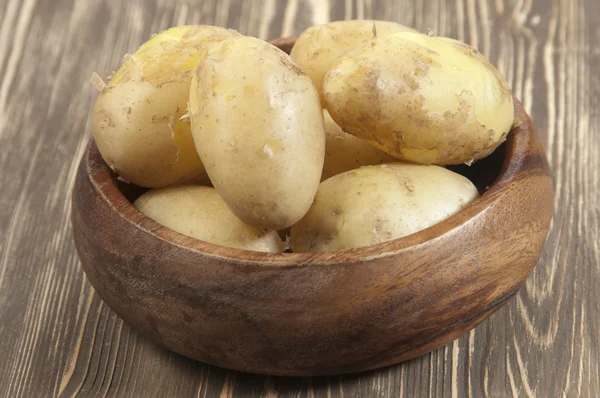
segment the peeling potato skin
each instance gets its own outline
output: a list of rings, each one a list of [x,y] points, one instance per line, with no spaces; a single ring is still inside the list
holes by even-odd
[[[321,181],[323,181],[335,175],[364,166],[382,164],[386,163],[397,162],[398,160],[372,145],[368,142],[346,133],[335,123],[327,111],[324,109],[324,114],[326,141],[326,146],[325,159]]]
[[[377,36],[382,37],[395,32],[417,32],[413,29],[394,22],[373,20],[354,20],[350,21],[338,21],[310,27],[299,36],[291,51],[291,56],[309,76],[321,94],[324,77],[339,56],[365,42],[373,39],[373,27],[375,23]]]
[[[372,40],[343,55],[336,62],[326,76],[323,88],[324,104],[337,124],[349,133],[366,140],[388,153],[402,160],[420,164],[453,165],[480,159],[489,155],[505,140],[514,120],[513,100],[510,88],[500,73],[475,50],[465,44],[414,33],[396,33]]]
[[[367,166],[337,175],[321,183],[311,209],[303,219],[291,228],[291,247],[294,252],[323,252],[344,250],[376,244],[409,235],[434,225],[453,215],[468,205],[479,196],[476,187],[465,177],[441,167],[400,163],[393,163],[383,165]]]
[[[287,54],[262,40],[246,37],[224,41],[212,47],[197,69],[190,92],[190,109],[193,135],[197,149],[213,184],[233,213],[246,223],[255,227],[280,230],[289,227],[303,217],[309,209],[320,180],[324,158],[325,140],[322,109],[317,92],[311,81]]]
[[[190,25],[171,28],[153,37],[142,45],[134,55],[125,57],[123,67],[118,70],[109,82],[109,86],[117,86],[130,80],[140,80],[148,82],[155,86],[160,86],[167,83],[184,79],[191,79],[196,67],[206,50],[208,45],[233,37],[242,37],[236,31],[215,26],[199,25]]]
[[[178,186],[148,191],[134,202],[134,206],[144,214],[159,223],[177,232],[208,242],[224,246],[253,251],[278,253],[283,251],[282,241],[276,232],[257,229],[245,224],[233,215],[214,188],[198,186]]]
[[[236,32],[221,28],[205,26],[184,26],[170,29],[154,37],[143,45],[134,55],[125,57],[124,64],[114,75],[97,100],[92,115],[92,134],[105,161],[120,176],[137,185],[150,188],[157,188],[184,183],[201,181],[206,175],[203,165],[194,147],[189,120],[180,120],[187,112],[187,105],[193,71],[207,46],[227,38],[241,36]]]

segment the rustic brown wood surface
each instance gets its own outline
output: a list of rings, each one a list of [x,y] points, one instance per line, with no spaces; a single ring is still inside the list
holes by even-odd
[[[204,1],[164,0],[0,0],[0,286],[0,395],[9,397],[68,396],[326,397],[415,396],[553,396],[600,397],[600,259],[600,207],[598,191],[600,174],[600,3],[596,0],[348,0],[344,1],[306,0],[208,0]],[[547,245],[538,267],[515,299],[468,335],[432,353],[400,365],[353,375],[312,378],[285,378],[253,376],[204,365],[159,348],[128,327],[93,292],[80,267],[70,232],[70,194],[78,163],[89,138],[89,110],[96,95],[89,85],[89,73],[115,70],[125,52],[133,50],[151,34],[174,24],[205,23],[227,26],[264,39],[294,34],[311,24],[346,18],[373,18],[394,20],[472,43],[492,59],[506,75],[542,135],[553,172],[556,210]]]

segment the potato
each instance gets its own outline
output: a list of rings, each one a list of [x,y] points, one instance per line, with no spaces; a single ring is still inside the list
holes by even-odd
[[[124,63],[102,91],[93,111],[92,120],[92,132],[98,147],[105,161],[123,178],[143,187],[161,187],[198,180],[205,176],[205,170],[194,147],[189,120],[180,120],[186,113],[193,70],[202,57],[202,48],[207,44],[240,35],[235,32],[221,28],[205,26],[183,26],[170,29],[156,36],[146,43],[132,56],[126,56]]]
[[[420,164],[448,165],[466,163],[483,158],[491,153],[505,140],[514,120],[513,98],[509,86],[499,72],[477,52],[465,44],[414,33],[395,33],[366,43],[340,57],[326,76],[323,88],[324,104],[337,124],[348,133],[373,142],[377,147],[402,160]]]
[[[245,224],[232,214],[214,188],[199,186],[179,186],[152,190],[146,193],[136,200],[134,204],[137,209],[150,218],[163,225],[175,231],[208,242],[234,248],[264,252],[282,252],[282,242],[277,232],[260,230]]]
[[[400,163],[367,166],[332,177],[320,185],[313,205],[305,217],[291,229],[291,246],[294,252],[319,252],[343,250],[376,244],[412,234],[436,224],[458,212],[478,197],[478,191],[467,178],[439,166],[429,166]]]
[[[326,145],[325,158],[321,180],[323,181],[335,175],[364,166],[394,162],[398,160],[373,146],[366,141],[346,133],[335,123],[327,111],[324,109],[324,114],[326,141]]]
[[[373,27],[375,24],[377,37],[382,37],[395,32],[417,32],[410,28],[394,22],[370,20],[350,20],[346,21],[338,21],[310,27],[299,36],[291,52],[292,57],[309,76],[321,94],[325,75],[339,56],[374,37]]]
[[[298,221],[309,209],[320,180],[323,165],[325,141],[322,110],[317,92],[311,81],[286,53],[261,40],[244,36],[244,38],[226,40],[210,48],[206,57],[200,63],[191,86],[190,105],[192,121],[192,132],[198,151],[212,182],[231,210],[243,221],[258,228],[284,229]]]

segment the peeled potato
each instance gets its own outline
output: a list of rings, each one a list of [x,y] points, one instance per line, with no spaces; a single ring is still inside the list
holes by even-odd
[[[182,119],[187,112],[187,105],[193,71],[202,57],[203,49],[209,44],[240,35],[234,31],[210,26],[182,26],[170,29],[154,37],[142,46],[134,55],[126,57],[123,64],[100,94],[92,113],[92,132],[96,143],[104,159],[120,176],[140,186],[154,188],[200,180],[206,173],[194,146],[189,120]]]
[[[199,186],[179,186],[152,190],[146,193],[136,200],[134,204],[136,208],[153,220],[177,232],[208,242],[229,247],[254,251],[278,253],[282,251],[282,243],[277,232],[260,230],[245,224],[232,214],[214,188]]]
[[[325,109],[324,114],[326,141],[326,145],[325,158],[321,180],[323,181],[335,175],[364,166],[388,163],[397,161],[398,160],[365,141],[344,132],[333,120]]]
[[[299,36],[292,49],[291,56],[310,77],[320,93],[325,75],[339,56],[365,42],[373,38],[375,33],[379,38],[395,32],[416,32],[412,29],[394,22],[371,20],[349,20],[347,21],[338,21],[310,27]]]
[[[371,245],[395,239],[412,234],[432,226],[455,214],[478,197],[478,190],[467,178],[441,167],[396,163],[364,167],[337,175],[321,183],[312,207],[305,217],[291,229],[291,247],[294,252],[322,252],[343,250]]]
[[[191,86],[190,103],[193,135],[197,149],[213,184],[233,213],[246,223],[255,227],[281,230],[297,222],[309,209],[320,180],[324,158],[325,140],[322,110],[317,92],[311,81],[287,54],[260,39],[245,37],[224,41],[210,48],[206,57],[200,63]]]
[[[334,120],[344,131],[371,142],[386,152],[402,160],[420,164],[448,165],[466,163],[483,158],[492,153],[505,139],[512,126],[514,118],[513,98],[508,84],[498,71],[480,54],[466,44],[415,33],[396,33],[368,42],[341,56],[327,74],[323,87],[324,104]]]

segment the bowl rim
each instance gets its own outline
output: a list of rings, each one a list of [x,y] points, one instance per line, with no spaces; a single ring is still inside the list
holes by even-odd
[[[139,212],[118,188],[116,176],[102,158],[92,138],[84,157],[87,176],[96,192],[119,217],[138,229],[154,237],[199,254],[213,256],[229,262],[244,265],[267,265],[279,267],[296,267],[317,264],[346,264],[399,254],[406,250],[411,250],[441,238],[452,231],[465,225],[499,201],[509,193],[505,188],[519,179],[519,175],[525,173],[530,165],[525,161],[533,143],[532,140],[535,130],[530,119],[519,101],[515,99],[515,118],[517,125],[511,129],[506,142],[506,152],[499,175],[486,192],[469,205],[446,220],[411,235],[373,245],[339,251],[315,253],[265,253],[227,247],[199,240],[169,229]]]

